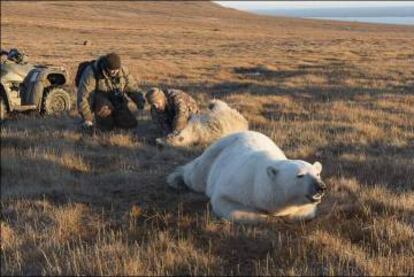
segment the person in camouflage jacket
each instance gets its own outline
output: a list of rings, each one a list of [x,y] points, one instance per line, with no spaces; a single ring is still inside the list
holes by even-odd
[[[152,88],[147,92],[146,97],[147,101],[151,106],[151,113],[152,119],[160,128],[163,136],[173,135],[184,129],[191,115],[199,113],[199,108],[195,100],[189,94],[177,89],[171,89],[163,90],[156,88]]]
[[[145,104],[145,99],[142,91],[138,88],[134,79],[127,69],[121,65],[120,57],[115,53],[111,53],[100,57],[94,62],[87,66],[82,73],[77,91],[77,102],[78,110],[84,121],[84,127],[92,129],[94,117],[99,128],[106,130],[110,130],[114,127],[127,128],[134,128],[138,123],[133,113],[138,109],[143,109]]]

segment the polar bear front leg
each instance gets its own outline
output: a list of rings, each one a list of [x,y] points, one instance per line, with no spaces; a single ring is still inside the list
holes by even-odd
[[[316,209],[317,209],[316,205],[312,204],[308,204],[310,205],[306,205],[300,209],[299,209],[294,213],[288,216],[288,218],[292,221],[309,220],[315,218],[316,214]]]
[[[266,214],[261,213],[254,209],[244,206],[239,203],[230,200],[224,197],[221,197],[212,199],[211,203],[214,211],[216,215],[220,217],[236,223],[255,224],[265,222],[268,217]]]

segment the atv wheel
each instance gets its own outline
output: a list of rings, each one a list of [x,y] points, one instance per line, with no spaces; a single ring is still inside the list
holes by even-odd
[[[65,111],[69,111],[71,106],[69,93],[64,90],[61,88],[53,88],[47,91],[46,90],[43,100],[41,112],[44,114],[48,115],[57,114],[61,113]]]
[[[4,99],[1,95],[0,98],[0,122],[6,119],[7,115],[7,107]]]

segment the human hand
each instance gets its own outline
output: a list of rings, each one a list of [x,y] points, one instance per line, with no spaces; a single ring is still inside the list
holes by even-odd
[[[84,121],[81,126],[82,131],[88,133],[92,133],[94,128],[94,125],[92,121]]]
[[[100,107],[96,114],[100,117],[104,118],[109,116],[110,114],[111,116],[112,111],[109,106],[105,105],[101,106],[103,107]]]

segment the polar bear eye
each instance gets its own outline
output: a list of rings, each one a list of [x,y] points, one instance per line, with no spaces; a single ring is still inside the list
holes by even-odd
[[[298,174],[297,176],[298,178],[302,178],[306,175],[304,174]]]

